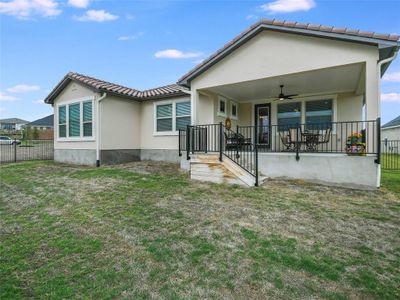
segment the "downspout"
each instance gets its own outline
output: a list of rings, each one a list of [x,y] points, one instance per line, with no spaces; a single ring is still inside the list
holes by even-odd
[[[96,124],[96,167],[100,167],[100,116],[101,112],[100,107],[100,103],[107,95],[106,93],[102,93],[104,94],[99,98],[97,100],[97,105]]]
[[[378,112],[379,120],[378,124],[380,125],[381,107],[381,98],[380,100],[381,94],[381,76],[382,76],[381,72],[381,68],[383,64],[393,61],[396,57],[398,53],[399,49],[400,48],[397,48],[392,56],[383,60],[379,61],[378,62],[378,71],[377,69],[378,75],[378,101],[379,99]],[[376,186],[380,188],[381,177],[381,173],[380,158],[381,154],[380,152],[381,142],[379,137],[377,148],[378,146],[378,156],[376,162],[378,163],[377,172],[377,179]],[[380,132],[381,128],[377,128]],[[380,134],[377,135],[380,136]]]

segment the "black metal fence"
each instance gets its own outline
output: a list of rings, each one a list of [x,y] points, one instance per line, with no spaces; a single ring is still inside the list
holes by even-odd
[[[381,165],[382,169],[387,170],[400,170],[400,140],[390,140],[386,139],[381,142]]]
[[[10,163],[22,161],[33,160],[52,160],[54,157],[54,143],[53,139],[20,140],[14,137],[4,136],[0,136],[0,163]]]

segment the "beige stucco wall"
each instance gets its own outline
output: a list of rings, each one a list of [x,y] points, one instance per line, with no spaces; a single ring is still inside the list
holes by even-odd
[[[140,103],[136,101],[114,96],[108,96],[102,100],[100,105],[101,117],[101,129],[100,147],[102,150],[123,149],[140,149],[141,133],[140,125],[141,127]]]
[[[296,73],[349,64],[365,62],[366,94],[366,109],[367,119],[376,119],[379,115],[377,66],[378,54],[378,48],[374,46],[306,36],[268,31],[263,31],[196,78],[191,83],[192,94],[197,106],[201,106],[201,99],[196,91],[216,86]],[[199,120],[199,108],[194,121]]]
[[[381,132],[381,139],[384,140],[386,139],[391,140],[396,140],[400,141],[400,125],[399,127],[391,128],[382,129]]]
[[[338,94],[337,99],[337,122],[356,121],[363,121],[363,113],[362,109],[363,105],[363,96],[350,93],[344,94]]]
[[[155,134],[154,125],[155,127],[154,118],[154,101],[149,101],[141,103],[141,111],[140,112],[141,116],[141,121],[140,125],[141,131],[141,140],[140,144],[142,149],[157,149],[174,150],[178,148],[178,134],[164,135],[159,135]],[[166,99],[167,102],[172,101],[185,99],[190,100],[190,94],[186,97],[179,97]],[[163,101],[159,101],[160,104]]]
[[[96,129],[96,122],[95,117],[93,123],[93,138],[89,141],[83,141],[78,139],[69,141],[59,141],[58,136],[58,106],[61,105],[73,102],[82,98],[89,97],[100,97],[96,93],[82,85],[72,82],[70,82],[58,96],[54,101],[54,149],[95,149],[96,147],[95,137]],[[97,110],[96,101],[94,101],[93,106],[94,117]]]

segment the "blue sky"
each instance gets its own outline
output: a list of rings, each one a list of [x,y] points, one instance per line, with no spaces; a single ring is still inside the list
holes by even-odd
[[[74,71],[138,89],[144,89],[172,83],[203,59],[221,47],[261,17],[281,19],[360,29],[379,32],[400,34],[400,1],[332,1],[310,0],[246,1],[128,1],[52,0],[15,0],[11,1],[0,1],[0,118],[17,117],[31,121],[52,113],[51,106],[42,103],[43,99],[68,71]],[[400,57],[392,63],[382,83],[382,119],[385,123],[400,114]]]

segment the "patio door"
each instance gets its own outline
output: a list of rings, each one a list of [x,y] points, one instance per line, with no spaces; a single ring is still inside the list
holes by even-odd
[[[256,142],[262,146],[268,147],[269,149],[270,145],[271,136],[270,132],[271,120],[271,104],[257,104],[259,105],[255,105],[255,126],[257,127],[257,131],[258,133],[256,138]]]

